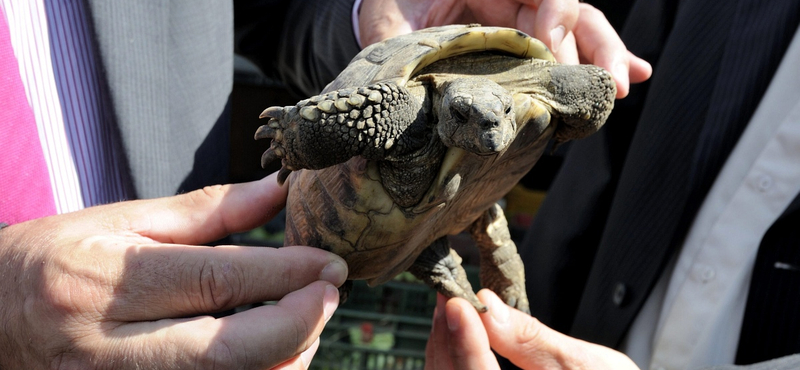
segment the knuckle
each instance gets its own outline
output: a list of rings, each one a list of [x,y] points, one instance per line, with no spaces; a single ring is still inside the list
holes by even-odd
[[[243,281],[240,270],[234,265],[228,261],[223,262],[211,260],[203,260],[194,270],[194,276],[192,280],[197,288],[188,290],[195,293],[192,298],[195,303],[197,309],[203,312],[212,312],[222,310],[230,307],[239,301],[242,288]]]
[[[187,193],[189,201],[193,204],[203,204],[210,201],[213,202],[223,198],[222,197],[227,193],[228,185],[212,185],[210,186],[206,186],[200,189]]]
[[[543,325],[537,318],[532,318],[528,322],[520,326],[515,339],[517,344],[527,347],[530,349],[535,349],[542,338],[542,329]]]

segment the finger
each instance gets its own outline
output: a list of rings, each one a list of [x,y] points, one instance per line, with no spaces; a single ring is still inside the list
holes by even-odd
[[[629,51],[628,53],[629,65],[629,77],[631,83],[639,83],[643,82],[647,80],[651,77],[653,72],[652,67],[648,62],[643,59],[639,58]]]
[[[565,38],[573,29],[579,17],[579,5],[578,0],[543,0],[539,5],[534,15],[533,36],[541,40],[555,53],[559,52],[561,44]],[[524,7],[520,14],[519,24],[525,20],[532,19],[530,14],[526,14]]]
[[[275,173],[261,180],[242,184],[210,186],[177,196],[155,199],[120,203],[97,209],[96,223],[83,226],[95,230],[99,227],[111,228],[120,233],[131,232],[160,242],[184,244],[202,244],[219,239],[231,233],[249,230],[265,223],[284,208],[287,194],[287,186],[278,185]]]
[[[437,305],[434,314],[431,333],[426,348],[426,357],[425,368],[432,370],[447,370],[454,369],[449,353],[449,345],[447,327],[447,323],[445,315],[445,307],[447,299],[439,293],[437,293]]]
[[[521,368],[557,368],[565,363],[558,343],[560,339],[558,333],[548,328],[532,317],[508,306],[494,293],[484,288],[478,294],[479,299],[488,307],[487,313],[480,316],[484,324],[492,348],[500,354]]]
[[[325,280],[337,286],[345,281],[347,274],[346,264],[340,257],[320,249],[308,247],[287,247],[281,248],[221,246],[217,247],[205,247],[164,245],[156,247],[141,247],[129,252],[123,259],[122,272],[117,281],[111,283],[114,287],[113,299],[106,309],[108,317],[121,321],[151,320],[216,312],[251,303],[278,299],[317,280]]]
[[[452,298],[446,302],[446,318],[449,335],[449,353],[454,369],[474,369],[478,370],[493,369],[499,369],[499,365],[490,347],[488,337],[480,317],[474,307],[466,300],[459,298]]]
[[[300,370],[307,369],[309,368],[314,355],[318,349],[320,344],[320,340],[318,337],[311,346],[306,350],[299,355],[273,368],[272,370],[289,370],[287,369]]]
[[[602,67],[611,72],[617,86],[617,98],[622,98],[628,95],[630,81],[629,72],[630,54],[622,41],[602,12],[588,4],[582,3],[580,7],[580,18],[574,30],[576,41],[580,55],[586,62]]]
[[[548,369],[552,368],[585,369],[607,369],[611,370],[638,369],[631,359],[622,353],[609,348],[570,337],[551,329],[534,318],[504,304],[495,293],[485,289],[478,293],[478,298],[490,308],[481,318],[486,328],[490,344],[496,351],[519,367],[527,369]]]
[[[116,368],[192,368],[218,368],[261,369],[274,367],[298,355],[309,348],[319,335],[338,304],[338,290],[328,282],[315,282],[286,296],[275,305],[262,306],[219,319],[208,317],[178,320],[171,319],[122,325],[102,332],[104,348],[95,348],[94,353],[104,353],[110,356],[96,361],[113,361]]]

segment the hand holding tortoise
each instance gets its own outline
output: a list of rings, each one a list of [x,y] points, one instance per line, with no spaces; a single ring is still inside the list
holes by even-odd
[[[453,369],[464,370],[487,370],[500,369],[493,350],[522,369],[531,370],[560,369],[635,370],[639,368],[624,354],[609,348],[570,337],[553,330],[532,317],[505,305],[492,291],[484,289],[477,294],[478,298],[490,308],[487,313],[478,314],[466,300],[458,298],[446,299],[439,294],[430,338],[426,347],[426,369],[445,370]]]
[[[277,186],[273,175],[259,182],[206,188],[175,197],[118,203],[16,224],[0,230],[0,323],[0,368],[15,369],[65,368],[96,369],[270,368],[279,365],[289,368],[305,368],[310,362],[322,327],[338,305],[337,288],[347,275],[345,262],[333,254],[309,247],[272,248],[223,246],[205,247],[196,245],[216,240],[232,232],[248,230],[265,222],[283,207],[287,189]],[[206,314],[266,300],[278,300],[278,304],[259,307],[217,319]]]
[[[496,26],[516,28],[540,40],[551,49],[559,62],[567,64],[587,63],[599,66],[611,72],[617,84],[617,98],[624,98],[629,93],[629,84],[646,81],[652,73],[650,64],[629,52],[617,33],[602,13],[591,5],[572,0],[500,0],[494,1],[464,0],[364,0],[360,8],[359,25],[362,47],[388,38],[425,28],[457,23],[479,23],[485,26]]]

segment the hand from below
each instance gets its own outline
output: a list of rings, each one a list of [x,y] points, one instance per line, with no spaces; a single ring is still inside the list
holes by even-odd
[[[507,306],[491,291],[485,289],[478,292],[478,297],[488,308],[487,312],[479,315],[472,305],[463,299],[457,298],[447,300],[439,294],[431,335],[426,348],[426,369],[445,370],[451,369],[464,370],[483,370],[500,369],[492,349],[512,362],[519,367],[526,370],[553,369],[573,369],[634,370],[639,368],[626,356],[615,350],[567,336],[547,327],[533,317]]]

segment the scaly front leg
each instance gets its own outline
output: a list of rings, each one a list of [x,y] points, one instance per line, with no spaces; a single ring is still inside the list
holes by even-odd
[[[255,139],[272,138],[271,146],[262,156],[262,167],[279,157],[283,161],[278,180],[283,183],[291,171],[302,169],[320,169],[344,162],[355,156],[360,155],[368,159],[384,159],[404,152],[408,140],[413,140],[417,131],[421,131],[419,125],[425,122],[420,118],[422,102],[404,88],[391,83],[382,83],[355,89],[343,89],[316,96],[299,102],[294,106],[266,108],[259,118],[269,118],[269,122],[258,129],[255,134]]]

